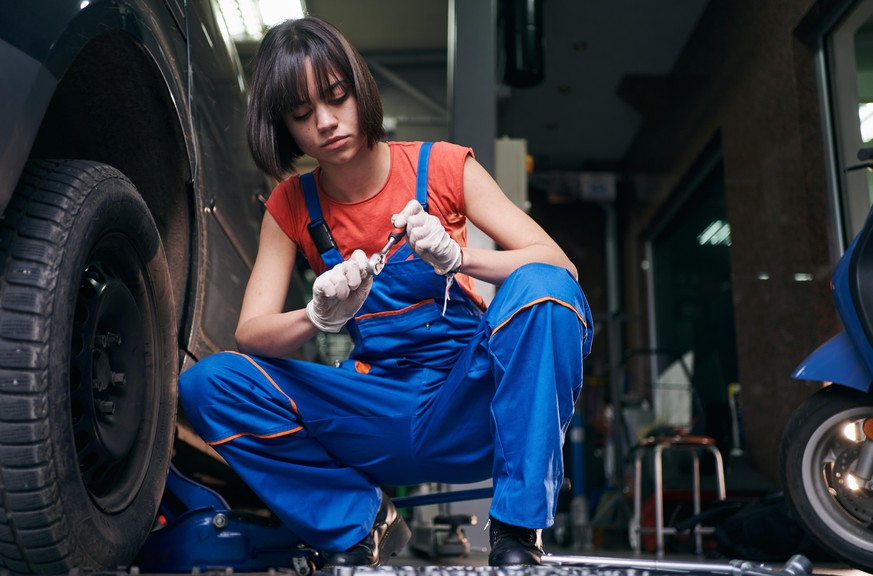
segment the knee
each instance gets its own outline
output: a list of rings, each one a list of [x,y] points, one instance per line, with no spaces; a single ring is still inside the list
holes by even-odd
[[[562,267],[541,263],[531,263],[520,267],[513,272],[502,285],[501,289],[506,288],[512,291],[526,292],[532,298],[538,297],[559,296],[567,297],[578,294],[580,290],[578,281],[568,270]]]
[[[540,263],[533,263],[521,267],[511,274],[500,290],[492,305],[496,302],[502,307],[501,315],[504,319],[510,317],[519,310],[529,307],[543,308],[560,317],[570,319],[574,317],[581,323],[581,339],[583,346],[583,356],[587,356],[590,352],[593,335],[593,320],[588,302],[576,278],[566,268]],[[569,325],[577,324],[570,320]],[[555,302],[561,306],[552,306]]]
[[[585,308],[585,298],[575,277],[565,268],[542,263],[530,263],[519,268],[512,273],[500,287],[491,305],[512,311],[550,300],[565,302],[580,312]]]
[[[234,354],[224,352],[220,352],[202,359],[179,375],[179,381],[178,388],[180,401],[185,412],[190,415],[196,412],[199,406],[210,404],[216,395],[226,388],[227,374],[233,370],[232,366],[235,362]]]
[[[549,283],[556,282],[561,283],[565,282],[576,283],[576,281],[572,274],[565,268],[545,263],[533,262],[521,266],[511,273],[507,281],[517,277],[521,279],[536,279],[543,282]]]

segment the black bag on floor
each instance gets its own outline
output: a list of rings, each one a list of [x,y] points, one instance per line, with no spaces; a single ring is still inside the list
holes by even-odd
[[[793,516],[782,492],[767,495],[745,505],[729,516],[716,524],[716,537],[719,553],[726,557],[762,562],[781,562],[795,554],[801,554],[814,561],[828,561],[832,558],[805,533]]]

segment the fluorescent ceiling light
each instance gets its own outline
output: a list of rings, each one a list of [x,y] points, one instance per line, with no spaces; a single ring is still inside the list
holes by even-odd
[[[714,220],[698,235],[697,240],[700,245],[724,245],[731,246],[730,228],[729,224],[721,220]]]
[[[869,103],[859,103],[859,112],[860,128],[862,141],[866,143],[873,139],[873,104]]]
[[[288,19],[293,19],[302,18],[305,14],[305,10],[302,1],[297,2],[288,0],[260,0],[259,4],[262,20],[265,26],[269,27]]]
[[[306,13],[305,0],[219,0],[219,5],[232,38],[237,41],[256,41],[261,39],[266,29],[284,20],[303,17]]]

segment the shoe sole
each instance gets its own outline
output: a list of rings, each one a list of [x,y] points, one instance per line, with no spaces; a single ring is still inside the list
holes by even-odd
[[[405,547],[411,538],[412,533],[405,521],[403,517],[398,514],[397,519],[387,527],[386,531],[379,544],[380,557],[397,556]]]

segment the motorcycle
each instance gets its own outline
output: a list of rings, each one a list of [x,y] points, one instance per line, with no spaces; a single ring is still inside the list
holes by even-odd
[[[863,227],[839,261],[832,275],[832,293],[844,330],[823,344],[805,359],[792,374],[793,378],[831,383],[810,396],[792,415],[781,440],[779,454],[783,490],[796,518],[809,534],[826,550],[841,560],[865,571],[873,572],[873,395],[870,388],[873,383],[873,209]],[[871,164],[861,165],[869,171]],[[859,154],[861,161],[869,160]]]

